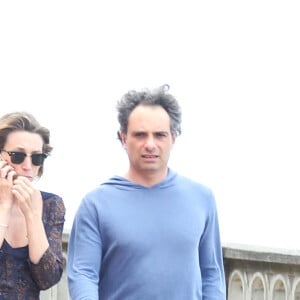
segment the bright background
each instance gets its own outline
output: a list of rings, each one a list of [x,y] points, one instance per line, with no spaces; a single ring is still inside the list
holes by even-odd
[[[51,129],[54,152],[47,160],[45,174],[38,183],[39,187],[63,196],[67,209],[65,231],[70,229],[75,212],[84,194],[115,173],[122,174],[127,166],[126,156],[116,137],[118,127],[115,105],[121,96],[129,90],[156,87],[165,83],[171,86],[170,92],[178,98],[183,110],[183,134],[177,140],[169,165],[177,171],[195,179],[212,188],[215,194],[219,212],[222,243],[239,243],[284,248],[300,248],[299,228],[300,174],[299,110],[300,86],[300,1],[231,1],[128,0],[124,1],[40,1],[0,1],[0,115],[15,110],[25,110],[34,114],[41,123]]]

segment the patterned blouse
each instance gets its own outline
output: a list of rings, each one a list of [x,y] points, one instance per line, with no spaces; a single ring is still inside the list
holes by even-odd
[[[30,262],[29,257],[28,246],[16,248],[11,247],[4,239],[0,252],[0,300],[35,300],[39,299],[40,290],[45,290],[56,284],[60,279],[62,275],[63,269],[62,236],[65,217],[65,207],[63,201],[59,196],[41,191],[43,200],[43,222],[46,234],[48,238],[49,246],[37,265]]]

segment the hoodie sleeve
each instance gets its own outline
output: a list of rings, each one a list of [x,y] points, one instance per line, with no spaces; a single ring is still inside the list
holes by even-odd
[[[203,300],[226,300],[226,289],[224,271],[223,259],[221,243],[220,238],[218,218],[216,205],[214,197],[212,193],[210,193],[208,205],[208,213],[206,221],[205,229],[201,238],[199,246],[199,256],[200,266],[202,278],[202,282]]]
[[[97,214],[96,210],[90,199],[85,198],[80,205],[75,217],[71,231],[70,236],[68,252],[68,258],[67,267],[69,292],[72,300],[82,299],[95,300],[99,300],[98,291],[99,277],[101,265],[102,246]]]

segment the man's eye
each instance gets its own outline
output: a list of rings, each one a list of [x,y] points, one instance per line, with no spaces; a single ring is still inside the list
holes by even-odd
[[[144,133],[142,132],[139,132],[135,133],[136,138],[137,137],[141,137],[144,136]]]
[[[165,137],[167,137],[167,133],[161,132],[157,133],[156,136],[160,138]]]

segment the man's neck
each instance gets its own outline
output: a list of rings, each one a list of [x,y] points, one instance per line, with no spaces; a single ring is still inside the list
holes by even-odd
[[[157,171],[154,172],[152,171],[142,173],[140,172],[136,172],[132,170],[128,170],[124,177],[130,181],[134,182],[143,186],[150,187],[155,185],[161,182],[166,178],[168,171],[167,167],[165,170],[159,172]]]

